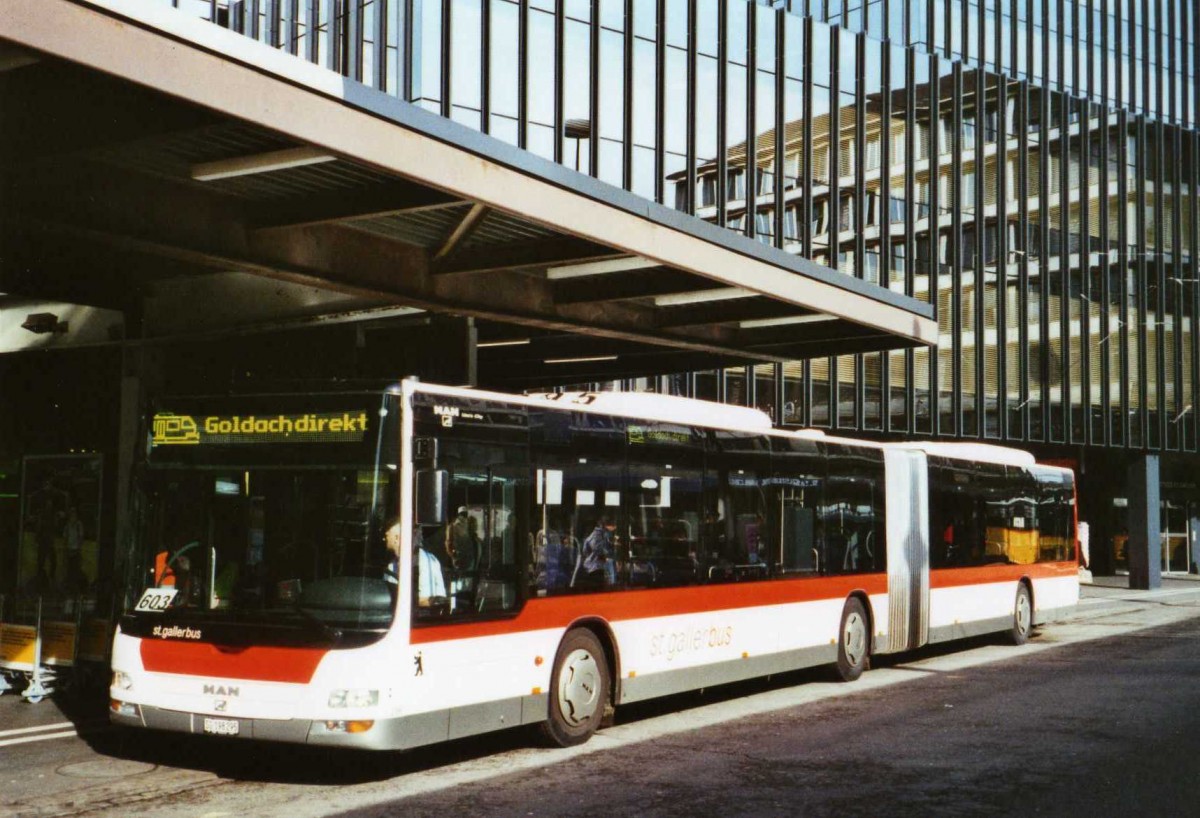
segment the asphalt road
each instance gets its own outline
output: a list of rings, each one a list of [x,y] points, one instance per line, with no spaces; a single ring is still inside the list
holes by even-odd
[[[530,732],[520,730],[404,754],[335,754],[296,748],[84,729],[82,736],[8,745],[0,734],[0,815],[233,815],[462,816],[662,816],[1051,815],[1055,816],[1200,815],[1200,602],[1184,600],[1122,607],[1105,615],[1047,627],[1030,645],[1016,649],[985,638],[882,662],[854,685],[835,683],[827,671],[811,671],[620,709],[616,724],[579,749],[538,749]],[[0,716],[21,712],[5,701]]]

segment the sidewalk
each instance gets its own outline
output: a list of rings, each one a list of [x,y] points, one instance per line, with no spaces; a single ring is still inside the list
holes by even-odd
[[[1072,619],[1103,615],[1120,609],[1135,607],[1140,603],[1175,604],[1200,603],[1200,575],[1172,574],[1163,577],[1161,587],[1153,590],[1137,590],[1129,588],[1129,579],[1127,575],[1093,577],[1088,581],[1081,581],[1080,592],[1081,598],[1077,611],[1067,616]]]

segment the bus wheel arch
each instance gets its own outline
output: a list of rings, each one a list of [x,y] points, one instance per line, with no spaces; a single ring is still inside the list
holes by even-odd
[[[870,601],[861,592],[854,592],[847,597],[842,612],[838,632],[836,669],[839,677],[844,681],[849,682],[858,679],[865,670],[869,669],[873,630]]]
[[[1034,614],[1035,610],[1032,584],[1026,576],[1018,581],[1014,599],[1014,605],[1012,626],[1007,634],[1009,643],[1019,646],[1025,644],[1031,635],[1034,627]]]
[[[574,623],[567,629],[558,647],[552,667],[547,717],[539,726],[543,738],[553,746],[568,747],[585,743],[593,733],[611,719],[616,662],[614,643],[606,626],[603,622],[584,621]]]

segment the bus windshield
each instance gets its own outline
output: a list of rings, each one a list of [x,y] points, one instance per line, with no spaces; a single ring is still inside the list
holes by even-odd
[[[163,624],[205,624],[213,639],[293,642],[354,642],[385,632],[394,617],[395,583],[389,582],[384,530],[397,508],[398,416],[394,396],[346,395],[179,401],[150,419],[148,453],[139,485],[136,538],[131,560],[130,628],[161,635]]]

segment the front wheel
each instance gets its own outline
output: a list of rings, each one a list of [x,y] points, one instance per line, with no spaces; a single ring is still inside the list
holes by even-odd
[[[611,684],[606,656],[599,639],[589,630],[580,628],[568,632],[557,652],[550,690],[549,719],[541,725],[541,733],[551,743],[563,748],[585,743],[599,727],[604,717]]]
[[[843,611],[839,633],[837,661],[837,671],[840,678],[848,682],[858,679],[869,666],[870,629],[866,613],[861,601],[855,597],[847,601]]]
[[[1031,635],[1033,624],[1033,607],[1029,589],[1024,583],[1019,583],[1014,606],[1013,624],[1008,634],[1008,638],[1011,643],[1018,646],[1026,643]]]

